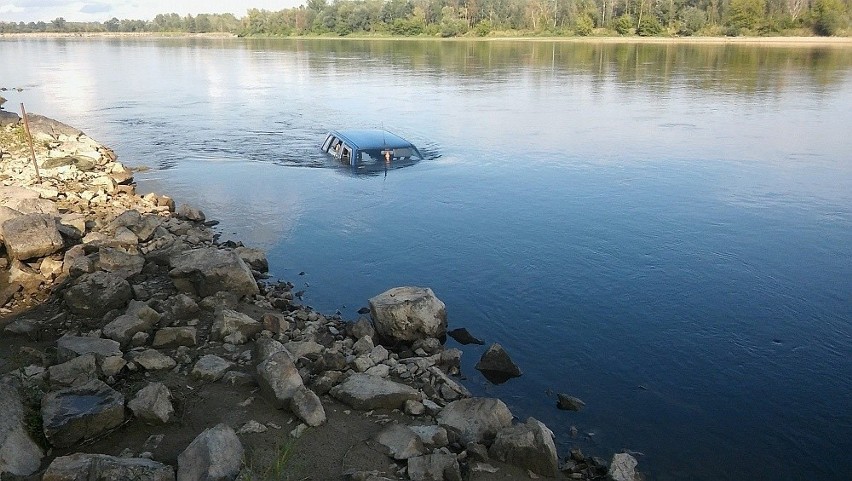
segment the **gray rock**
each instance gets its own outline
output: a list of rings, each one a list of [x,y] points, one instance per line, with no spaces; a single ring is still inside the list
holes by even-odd
[[[96,358],[94,354],[89,353],[74,358],[66,362],[48,367],[48,374],[51,387],[55,389],[69,387],[82,384],[97,378],[97,369]]]
[[[203,248],[185,252],[171,258],[170,263],[172,268],[169,274],[176,288],[180,291],[204,297],[210,296],[220,291],[230,291],[240,295],[252,295],[260,293],[258,287],[248,267],[237,254],[232,251],[209,248]]]
[[[409,458],[407,464],[407,468],[409,479],[413,481],[461,481],[462,479],[458,462],[456,456],[452,454],[438,453],[422,456]]]
[[[627,453],[619,453],[614,454],[609,468],[608,477],[613,481],[635,481],[638,477],[635,469],[638,464],[637,460],[634,457]]]
[[[480,360],[476,365],[475,368],[483,373],[489,381],[496,383],[504,382],[510,378],[522,375],[522,373],[518,366],[514,363],[501,345],[497,343],[493,343],[483,355]]]
[[[168,308],[168,311],[175,320],[179,320],[190,319],[200,311],[198,304],[190,297],[185,294],[180,293],[170,299],[170,304]]]
[[[123,356],[119,343],[113,340],[100,338],[65,335],[57,340],[57,358],[59,362],[65,362],[82,355],[90,353],[95,355],[99,359],[111,356]]]
[[[463,446],[472,443],[477,443],[491,439],[502,429],[511,425],[512,415],[509,409],[501,400],[493,398],[469,398],[451,402],[441,410],[436,419],[437,423],[455,435]]]
[[[225,424],[220,424],[206,430],[193,440],[190,444],[178,457],[177,481],[229,481],[235,479],[240,471],[244,453],[244,449],[234,430]]]
[[[242,344],[252,338],[262,330],[262,324],[245,314],[229,309],[221,309],[217,310],[211,332],[211,337],[215,340],[222,340],[231,336],[231,341],[235,344]],[[235,334],[239,334],[239,336],[232,336]]]
[[[276,335],[288,331],[290,328],[290,323],[282,313],[266,313],[261,317],[261,321],[264,330],[267,330]]]
[[[63,297],[71,313],[87,316],[93,318],[100,318],[110,310],[124,307],[132,296],[132,290],[129,283],[125,279],[118,275],[105,272],[97,272],[83,275],[76,280],[74,285],[65,292]]]
[[[365,318],[360,318],[353,323],[350,327],[351,336],[356,339],[360,339],[365,336],[370,336],[372,340],[376,336],[376,332],[371,321]]]
[[[168,327],[157,330],[152,341],[152,347],[159,348],[185,346],[195,346],[197,343],[197,328],[187,326],[185,327]]]
[[[251,269],[263,273],[268,272],[269,266],[265,253],[259,249],[244,247],[237,247],[234,251]]]
[[[138,392],[135,398],[128,403],[128,406],[137,418],[141,419],[148,424],[166,424],[171,420],[175,412],[171,402],[171,394],[168,388],[162,383],[158,382],[154,382],[149,384]]]
[[[35,137],[42,135],[46,135],[48,139],[57,140],[75,140],[84,134],[80,130],[53,119],[36,114],[32,114],[28,113],[27,116],[31,134]]]
[[[175,481],[175,473],[173,467],[145,458],[129,458],[117,457],[100,454],[91,454],[78,453],[68,456],[58,457],[51,462],[43,476],[42,481],[100,481],[123,480],[146,481]]]
[[[447,324],[445,304],[439,300],[429,288],[411,287],[396,287],[370,299],[369,303],[372,317],[378,335],[383,338],[392,341],[412,342],[424,338],[440,338],[446,334]]]
[[[124,397],[99,380],[92,380],[86,384],[48,393],[43,399],[41,409],[44,433],[49,442],[56,447],[69,447],[82,440],[90,438],[120,425],[124,420]]]
[[[291,400],[300,387],[304,386],[303,380],[289,354],[285,350],[273,354],[257,366],[257,378],[261,391],[276,408],[289,408]]]
[[[5,205],[0,205],[0,226],[8,220],[19,217],[23,215],[22,213],[12,208]],[[0,241],[4,240],[3,239],[2,235],[2,229],[0,229]]]
[[[293,341],[285,343],[285,347],[294,359],[297,359],[308,356],[312,354],[321,354],[325,348],[320,344],[314,341],[308,341]]]
[[[24,414],[24,408],[17,387],[8,379],[0,379],[0,430],[0,477],[5,478],[5,473],[17,476],[29,476],[38,470],[44,454],[41,449],[31,438],[27,431]]]
[[[403,407],[407,400],[420,400],[421,396],[419,392],[412,387],[386,379],[363,374],[353,374],[340,384],[331,389],[331,395],[342,402],[358,410],[389,409],[398,409]]]
[[[234,364],[216,355],[208,354],[201,357],[194,366],[191,372],[191,376],[196,379],[211,382],[217,381],[223,377],[225,373],[234,366]]]
[[[98,268],[104,271],[116,274],[125,279],[141,273],[145,263],[145,258],[139,254],[132,254],[118,248],[105,246],[100,246],[99,253]]]
[[[120,356],[108,356],[100,360],[100,366],[101,374],[106,377],[116,376],[127,364],[126,360]]]
[[[303,385],[297,388],[290,401],[289,406],[291,411],[308,426],[316,427],[326,422],[326,415],[322,404],[319,397],[312,391]]]
[[[558,460],[552,432],[542,423],[533,418],[529,418],[525,424],[506,427],[499,431],[489,451],[491,457],[498,460],[522,467],[536,474],[549,477],[555,477],[558,469]]]
[[[352,347],[353,353],[357,355],[367,354],[371,352],[375,346],[371,337],[369,336],[365,336],[357,340]]]
[[[140,352],[131,352],[130,357],[132,361],[145,369],[150,371],[170,369],[174,368],[176,365],[176,361],[172,358],[154,349],[147,349]]]
[[[425,454],[425,448],[421,439],[412,429],[407,426],[399,424],[390,424],[376,435],[376,442],[385,447],[389,456],[397,460],[403,460],[418,456]]]
[[[276,340],[266,337],[261,337],[255,342],[254,353],[254,359],[259,363],[264,361],[276,353],[287,351],[283,344]]]
[[[48,214],[28,214],[6,220],[0,227],[6,248],[11,258],[21,260],[47,256],[61,249],[64,244],[53,216]]]
[[[10,264],[9,269],[9,282],[20,286],[24,292],[31,293],[36,292],[41,284],[45,283],[45,277],[38,272],[29,267],[28,265],[17,260],[13,259]]]
[[[449,444],[448,434],[446,429],[437,425],[418,425],[416,426],[410,426],[410,429],[418,436],[425,447],[432,449],[444,447]]]
[[[152,330],[162,316],[159,313],[144,303],[136,301],[131,301],[130,305],[125,314],[119,316],[114,320],[106,325],[102,331],[103,336],[114,340],[125,346],[132,339],[135,334]]]
[[[0,110],[0,128],[5,128],[10,125],[16,125],[21,119],[16,112],[12,112]]]
[[[204,222],[206,218],[203,212],[198,209],[186,204],[182,204],[177,208],[176,213],[177,217],[188,220],[193,221],[200,222]]]

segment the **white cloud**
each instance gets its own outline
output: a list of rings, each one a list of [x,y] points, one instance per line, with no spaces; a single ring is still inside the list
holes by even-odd
[[[248,8],[257,8],[275,11],[304,4],[306,0],[250,0],[246,2],[230,0],[92,0],[85,1],[74,0],[6,0],[10,3],[0,5],[0,21],[24,22],[35,21],[49,21],[58,17],[62,17],[70,21],[103,21],[113,17],[150,20],[159,13],[177,13],[181,15],[205,13],[232,13],[239,17],[244,16]]]

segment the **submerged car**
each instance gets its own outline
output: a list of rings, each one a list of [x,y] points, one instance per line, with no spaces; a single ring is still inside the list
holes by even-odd
[[[354,167],[363,164],[382,162],[389,164],[398,160],[403,161],[422,160],[422,156],[416,147],[408,141],[388,131],[380,129],[362,129],[360,130],[342,130],[329,132],[322,146],[322,150],[332,155],[338,160]]]

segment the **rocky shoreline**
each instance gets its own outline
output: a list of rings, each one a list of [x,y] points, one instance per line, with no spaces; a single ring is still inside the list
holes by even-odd
[[[204,480],[211,479],[487,480],[535,478],[641,480],[633,456],[620,452],[609,462],[572,450],[563,460],[558,457],[552,432],[534,417],[519,422],[500,399],[474,397],[456,380],[462,351],[443,347],[448,322],[445,307],[429,288],[399,287],[370,298],[370,315],[353,320],[321,314],[295,301],[291,282],[266,280],[268,267],[264,252],[232,242],[221,242],[203,212],[159,194],[137,195],[131,171],[118,162],[113,152],[76,129],[39,115],[28,116],[41,178],[34,169],[19,115],[0,110],[0,276],[0,453],[1,479],[81,480],[86,479]],[[510,361],[508,375],[521,375]]]

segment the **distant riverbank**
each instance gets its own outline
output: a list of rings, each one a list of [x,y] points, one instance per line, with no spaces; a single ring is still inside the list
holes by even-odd
[[[335,36],[298,36],[286,37],[268,36],[248,37],[258,38],[354,40],[383,40],[416,41],[429,40],[455,42],[462,41],[488,42],[493,41],[559,42],[595,43],[669,44],[742,44],[786,47],[805,46],[833,46],[852,47],[852,37],[789,36],[759,37],[652,37],[630,36],[531,36],[459,37],[445,38],[418,36],[407,37],[397,36],[366,36],[352,35],[343,37]],[[175,32],[171,33],[137,32],[89,32],[85,33],[0,33],[0,38],[205,38],[218,39],[239,37],[230,33],[189,33]]]

